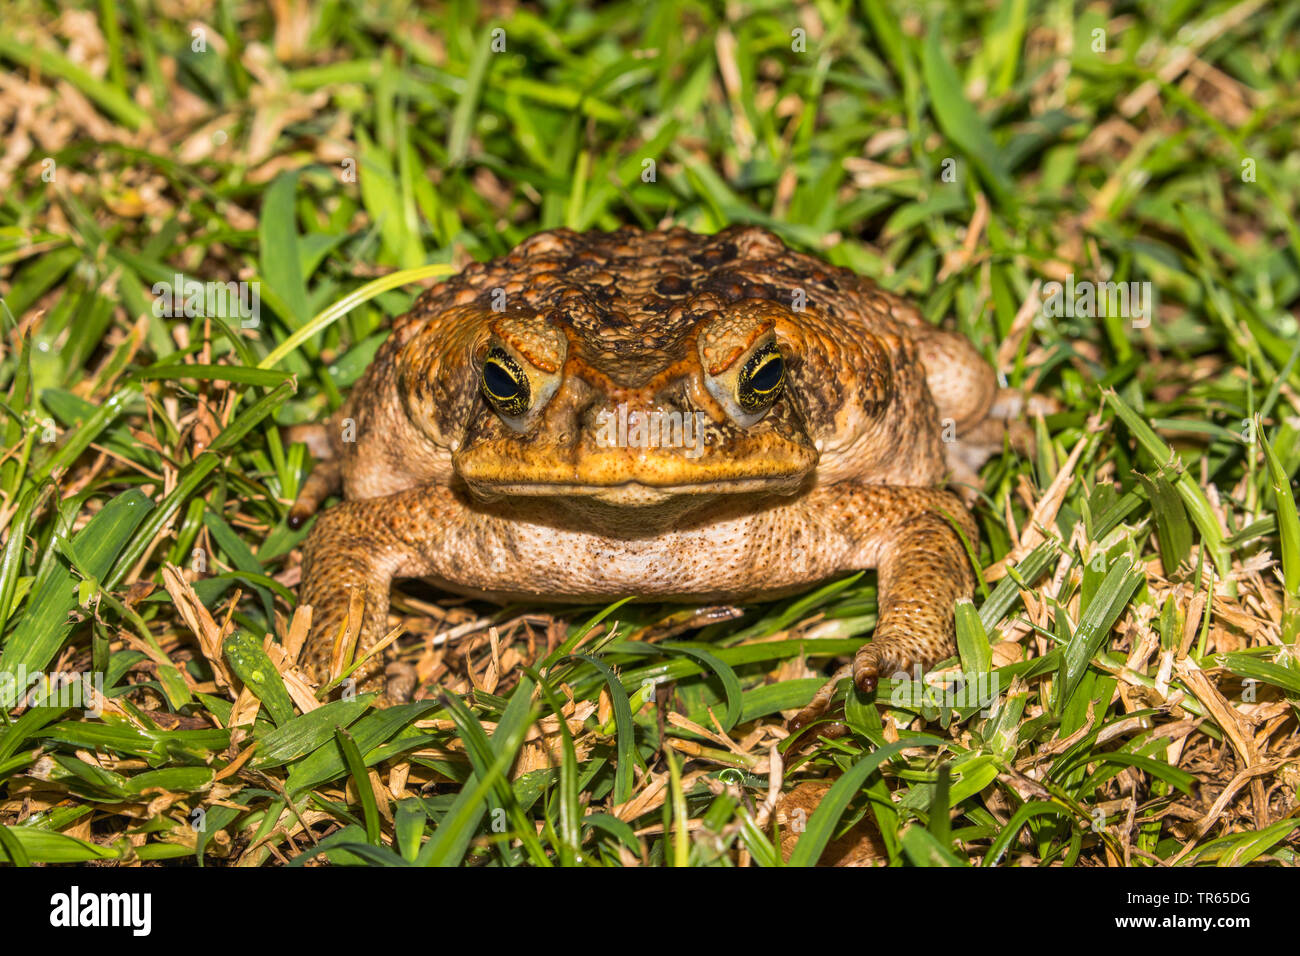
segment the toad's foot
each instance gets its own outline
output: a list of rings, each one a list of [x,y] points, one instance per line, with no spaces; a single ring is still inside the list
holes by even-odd
[[[386,669],[382,655],[371,651],[385,638],[391,585],[394,578],[416,576],[432,571],[417,545],[419,530],[440,519],[435,502],[414,492],[377,499],[349,500],[321,514],[304,544],[302,603],[313,606],[313,624],[304,652],[303,669],[318,686],[332,682],[356,660],[368,657],[352,675],[360,690],[381,692],[381,705],[409,700],[414,687],[413,675],[400,666]]]
[[[331,424],[295,425],[286,430],[285,438],[289,443],[300,442],[306,445],[316,464],[300,490],[287,518],[287,524],[292,529],[297,529],[316,513],[328,497],[342,491],[342,464],[330,441]]]
[[[972,595],[975,578],[962,540],[941,513],[922,512],[896,528],[880,552],[878,576],[879,623],[871,641],[859,649],[850,667],[840,669],[788,725],[794,733],[822,717],[826,712],[840,682],[848,675],[862,692],[874,692],[880,677],[930,667],[955,653],[954,605],[958,599]],[[965,510],[948,511],[969,539],[974,537],[971,520]]]

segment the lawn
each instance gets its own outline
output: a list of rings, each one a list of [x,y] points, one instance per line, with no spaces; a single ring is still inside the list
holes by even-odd
[[[0,862],[129,865],[779,865],[865,854],[887,865],[1195,866],[1296,863],[1300,856],[1300,516],[1300,226],[1300,6],[1258,2],[717,4],[406,4],[9,1],[0,52],[0,696]],[[401,653],[423,681],[415,702],[377,710],[369,693],[321,704],[293,674],[304,625],[296,600],[303,536],[285,517],[313,462],[287,428],[328,417],[420,290],[543,229],[671,225],[711,233],[736,222],[767,226],[793,246],[869,276],[971,338],[1008,386],[1047,399],[1032,456],[1006,450],[984,466],[976,513],[981,587],[957,612],[960,653],[924,685],[884,680],[873,696],[840,689],[839,736],[788,737],[785,721],[874,630],[876,574],[839,579],[798,597],[701,617],[667,604],[496,607],[405,582],[394,595]],[[1064,291],[1111,281],[1152,293],[1145,307],[1097,314]],[[75,674],[103,694],[24,700],[28,675]],[[193,296],[186,282],[221,284],[225,301]]]

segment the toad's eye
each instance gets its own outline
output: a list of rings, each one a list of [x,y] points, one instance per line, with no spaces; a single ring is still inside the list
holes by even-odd
[[[500,347],[492,347],[485,357],[482,373],[481,387],[486,400],[503,416],[518,418],[529,410],[531,399],[531,387],[527,376],[517,362]]]
[[[746,412],[755,413],[770,407],[780,395],[785,383],[785,370],[783,358],[775,343],[769,343],[754,352],[744,365],[736,381],[736,401]]]

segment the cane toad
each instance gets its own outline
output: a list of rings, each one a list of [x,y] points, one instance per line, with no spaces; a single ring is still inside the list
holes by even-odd
[[[336,489],[345,500],[321,514],[305,542],[300,600],[315,609],[304,665],[314,680],[326,682],[353,595],[363,599],[358,654],[384,637],[393,579],[419,576],[446,590],[499,601],[600,602],[624,596],[704,604],[776,599],[850,571],[878,569],[879,624],[850,665],[855,684],[868,691],[882,674],[934,663],[954,653],[954,601],[972,594],[974,576],[960,533],[975,543],[975,523],[946,479],[969,480],[1007,431],[993,371],[964,337],[932,327],[912,305],[857,274],[787,248],[774,234],[756,227],[733,227],[711,236],[683,231],[539,232],[500,259],[474,265],[427,292],[401,317],[328,430],[329,445],[290,514],[300,524]],[[373,685],[383,661],[371,660],[357,674]]]

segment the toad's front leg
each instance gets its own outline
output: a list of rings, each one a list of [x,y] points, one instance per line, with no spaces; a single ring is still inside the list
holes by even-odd
[[[857,539],[855,564],[878,569],[878,623],[871,641],[859,649],[851,666],[838,672],[789,724],[795,731],[824,714],[840,679],[848,673],[863,692],[874,690],[880,676],[931,666],[956,652],[954,610],[957,600],[972,596],[975,581],[968,553],[954,525],[974,544],[976,531],[973,519],[955,495],[938,489],[910,488],[867,488],[848,491],[846,511],[866,526],[849,533]]]
[[[318,684],[328,683],[335,675],[336,647],[355,595],[364,602],[355,655],[361,658],[385,636],[391,586],[394,579],[436,573],[427,556],[429,539],[450,516],[440,514],[440,499],[419,488],[409,492],[378,498],[345,501],[320,515],[305,542],[300,603],[313,606],[312,628],[305,648],[303,666],[309,677]],[[383,661],[371,658],[353,674],[361,687],[380,689]]]

